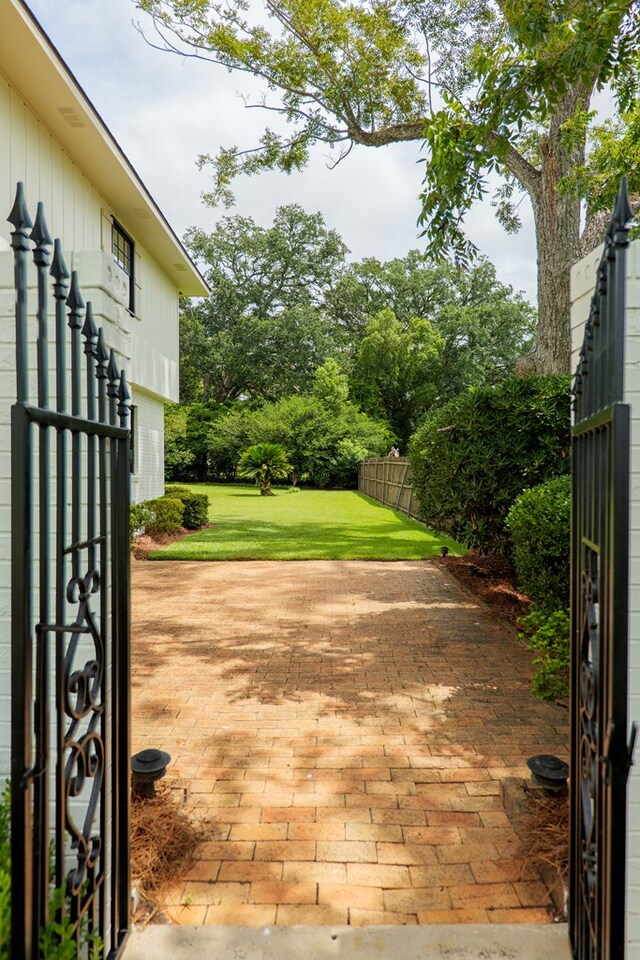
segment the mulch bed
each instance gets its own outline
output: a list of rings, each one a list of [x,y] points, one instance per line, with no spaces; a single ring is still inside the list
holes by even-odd
[[[210,828],[194,816],[191,810],[177,799],[176,783],[166,782],[158,785],[155,796],[143,797],[133,792],[131,807],[131,867],[132,883],[138,894],[137,909],[134,910],[136,922],[144,924],[156,919],[164,904],[166,892],[191,865],[196,860],[196,851],[200,843],[209,837]],[[188,787],[183,787],[184,796],[188,793]]]
[[[499,556],[483,555],[475,551],[470,551],[461,557],[450,556],[434,558],[435,562],[442,566],[470,592],[482,600],[498,616],[512,624],[527,613],[530,605],[529,599],[516,588],[515,569],[508,559]]]
[[[162,547],[183,539],[197,531],[191,530],[185,528],[181,528],[173,534],[156,534],[152,536],[148,534],[142,534],[136,537],[133,546],[133,558],[141,560],[147,560],[152,552]]]

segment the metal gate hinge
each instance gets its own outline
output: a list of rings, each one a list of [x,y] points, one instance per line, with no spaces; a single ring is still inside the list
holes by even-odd
[[[629,741],[626,751],[626,767],[625,769],[626,779],[629,775],[630,769],[634,762],[633,757],[638,729],[638,724],[634,721],[631,726]]]

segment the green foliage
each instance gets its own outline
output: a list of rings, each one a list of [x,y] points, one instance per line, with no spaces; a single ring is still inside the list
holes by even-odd
[[[77,948],[74,936],[74,927],[65,904],[64,889],[51,890],[49,905],[50,920],[40,931],[37,960],[76,960]],[[0,798],[0,960],[10,960],[11,911],[10,810],[10,788],[7,782]],[[80,939],[86,953],[87,960],[103,960],[103,942],[96,932],[90,932],[85,925],[80,933]]]
[[[292,129],[282,134],[267,128],[257,149],[242,151],[235,146],[222,149],[215,160],[208,156],[201,157],[201,164],[214,164],[215,186],[207,200],[231,203],[230,181],[240,172],[251,174],[274,168],[287,173],[305,167],[313,144],[321,141],[340,156],[347,150],[349,138],[375,144],[377,129],[412,122],[417,128],[413,138],[422,137],[421,117],[426,114],[428,87],[420,80],[427,67],[427,55],[416,47],[406,8],[392,4],[346,4],[336,0],[298,0],[250,5],[241,0],[224,3],[186,3],[182,0],[137,0],[139,6],[154,15],[161,34],[172,32],[185,41],[185,50],[192,41],[212,59],[230,69],[260,75],[271,92],[280,91],[280,103],[271,96],[263,105],[282,114]]]
[[[130,523],[129,528],[130,542],[130,546],[133,547],[135,540],[135,535],[140,531],[145,531],[150,516],[150,512],[146,501],[136,503],[131,503],[130,508]]]
[[[640,193],[640,98],[636,97],[632,103],[615,117],[607,120],[603,123],[594,123],[594,114],[587,114],[577,119],[583,123],[589,140],[590,148],[584,162],[575,166],[560,183],[560,189],[571,197],[585,199],[589,216],[602,211],[612,211],[622,176],[627,176],[629,192],[636,195]],[[565,124],[565,136],[574,137],[574,125]]]
[[[10,837],[10,793],[9,786],[7,782],[0,798],[0,960],[9,960],[9,946],[11,926],[11,880]]]
[[[515,501],[509,512],[506,521],[511,536],[513,561],[516,569],[518,585],[540,610],[551,611],[565,608],[569,602],[569,580],[571,476],[563,475],[524,491]]]
[[[208,462],[207,441],[209,433],[215,423],[231,406],[229,402],[220,403],[209,401],[180,406],[172,404],[165,405],[165,481],[206,479],[208,470]]]
[[[187,407],[172,403],[166,403],[164,409],[164,457],[165,479],[185,476],[195,457],[193,446],[187,439],[188,413]]]
[[[349,383],[348,378],[341,369],[337,361],[330,357],[315,372],[312,393],[325,407],[338,414],[348,400],[349,394]]]
[[[393,437],[386,425],[365,415],[353,403],[345,402],[338,411],[315,396],[291,396],[254,410],[243,408],[232,410],[216,424],[209,437],[209,460],[213,476],[231,476],[230,464],[235,465],[246,446],[261,442],[281,444],[287,451],[289,461],[292,465],[294,481],[320,487],[354,485],[357,480],[357,461],[364,456],[380,455],[388,450]]]
[[[385,308],[373,317],[360,344],[356,359],[354,373],[356,397],[367,412],[386,420],[402,442],[406,443],[419,418],[431,405],[436,397],[440,358],[444,347],[444,341],[428,320],[411,317],[404,328],[391,309]]]
[[[292,467],[287,458],[287,452],[280,444],[263,442],[249,447],[241,454],[238,464],[237,472],[239,477],[254,480],[260,483],[260,492],[262,496],[272,496],[271,480],[284,479],[290,472]]]
[[[328,294],[327,310],[356,352],[371,319],[385,309],[391,309],[406,331],[411,318],[416,317],[427,319],[444,342],[436,381],[438,400],[442,401],[469,387],[495,383],[511,373],[516,362],[523,354],[533,334],[535,315],[534,309],[509,287],[497,281],[495,266],[482,257],[466,271],[446,262],[435,263],[423,253],[413,249],[406,256],[383,263],[372,257],[349,265]]]
[[[521,637],[526,640],[528,649],[535,653],[534,662],[536,669],[532,682],[532,691],[541,699],[548,700],[568,697],[569,690],[570,644],[570,616],[567,610],[561,609],[550,612],[535,608],[518,623],[522,631]]]
[[[640,8],[636,0],[465,0],[464,4],[443,0],[366,3],[337,0],[264,0],[263,4],[234,0],[225,3],[177,0],[136,0],[139,7],[154,16],[154,26],[167,49],[192,55],[194,48],[230,71],[253,74],[269,91],[252,104],[280,116],[289,127],[283,132],[267,128],[256,147],[224,147],[216,158],[201,156],[200,165],[214,165],[214,188],[205,199],[232,203],[231,180],[239,173],[253,174],[274,169],[288,173],[306,166],[315,143],[335,149],[335,166],[356,144],[374,147],[411,140],[424,146],[424,174],[420,218],[433,255],[447,254],[466,264],[477,250],[464,234],[464,220],[471,206],[486,195],[496,174],[502,178],[493,202],[500,222],[510,231],[519,228],[517,192],[527,192],[535,213],[540,273],[540,330],[533,358],[539,372],[563,372],[569,353],[569,326],[555,323],[559,310],[568,313],[569,288],[568,267],[577,250],[565,251],[566,237],[578,233],[580,204],[559,196],[557,185],[584,161],[585,131],[566,149],[562,126],[588,112],[594,91],[609,83],[626,111],[637,94],[640,65]]]
[[[269,229],[258,226],[250,217],[224,217],[209,234],[195,228],[187,233],[188,249],[201,265],[212,291],[207,300],[184,304],[181,319],[181,398],[188,402],[233,401],[241,396],[255,400],[276,399],[284,394],[306,390],[315,370],[335,348],[328,319],[321,308],[326,292],[344,263],[346,247],[337,233],[327,228],[321,214],[308,214],[296,205],[279,208]]]
[[[512,377],[494,388],[484,387],[460,395],[440,408],[430,412],[412,439],[410,450],[414,490],[421,507],[421,519],[436,529],[446,531],[471,548],[502,552],[508,548],[506,516],[516,497],[526,488],[569,470],[569,379],[565,377]]]
[[[159,534],[172,534],[178,531],[182,525],[184,510],[184,505],[180,499],[165,497],[161,497],[142,502],[148,511],[148,515],[144,531],[152,535]]]
[[[209,506],[209,500],[206,494],[196,493],[186,487],[172,485],[165,488],[165,497],[181,500],[184,508],[182,524],[186,529],[192,530],[199,529],[207,523]]]

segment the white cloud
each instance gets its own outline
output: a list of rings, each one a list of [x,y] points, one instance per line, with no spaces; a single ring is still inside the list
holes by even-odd
[[[215,154],[220,145],[252,146],[265,125],[260,110],[245,110],[237,92],[256,94],[256,82],[250,77],[231,75],[220,66],[159,52],[146,44],[131,22],[142,17],[129,0],[29,0],[30,6],[178,234],[194,223],[208,230],[222,213],[204,207],[199,195],[209,187],[207,172],[196,170],[196,157],[201,153]],[[295,202],[310,211],[321,210],[327,223],[341,234],[356,259],[371,255],[383,259],[402,256],[410,249],[423,246],[416,223],[421,176],[419,144],[402,144],[379,149],[357,148],[334,170],[327,169],[327,162],[319,149],[305,172],[288,175],[272,173],[236,181],[236,212],[252,216],[258,223],[269,224],[278,205]],[[518,236],[507,236],[497,223],[488,202],[476,207],[468,218],[468,234],[496,265],[500,278],[535,301],[536,264],[532,217],[526,199],[522,205],[524,228]]]

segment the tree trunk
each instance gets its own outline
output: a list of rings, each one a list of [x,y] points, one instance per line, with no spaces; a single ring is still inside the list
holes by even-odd
[[[570,270],[577,257],[580,227],[580,203],[558,193],[557,157],[552,155],[543,159],[541,189],[534,205],[538,270],[537,279],[538,303],[538,320],[534,344],[529,358],[538,374],[570,374],[571,333],[570,328]]]
[[[530,195],[535,221],[537,259],[538,320],[534,343],[529,354],[518,366],[520,373],[553,374],[571,374],[570,283],[570,269],[579,256],[580,228],[580,201],[559,192],[559,181],[578,165],[584,162],[585,146],[583,140],[567,153],[562,144],[563,124],[574,117],[578,109],[588,109],[590,93],[583,85],[575,85],[561,100],[550,123],[548,133],[540,145],[540,169],[532,173],[532,167],[523,168],[521,163],[510,167]]]

